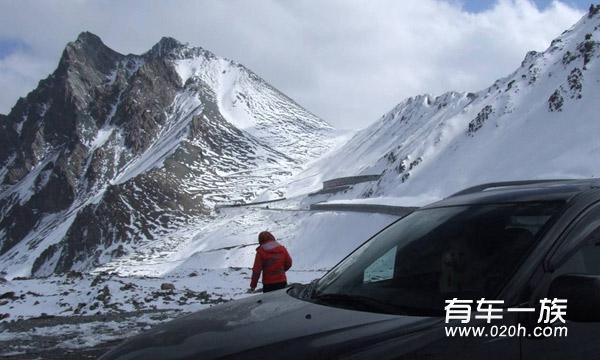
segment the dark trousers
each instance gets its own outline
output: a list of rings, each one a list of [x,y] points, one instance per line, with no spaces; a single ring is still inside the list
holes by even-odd
[[[285,288],[286,286],[287,288],[287,282],[281,282],[279,283],[267,284],[263,284],[263,293],[269,292]]]

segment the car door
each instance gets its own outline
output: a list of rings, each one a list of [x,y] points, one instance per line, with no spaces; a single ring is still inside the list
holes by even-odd
[[[519,341],[517,337],[501,336],[494,337],[488,336],[449,336],[444,329],[448,326],[444,321],[444,317],[439,317],[437,322],[429,328],[414,333],[408,336],[404,334],[400,337],[387,339],[379,344],[375,344],[359,354],[355,354],[353,358],[360,359],[391,359],[400,360],[417,359],[442,360],[455,358],[460,359],[484,359],[488,360],[501,359],[519,359]],[[367,284],[384,283],[394,278],[396,268],[398,264],[397,257],[397,247],[394,247],[374,261],[364,270],[362,281]],[[502,319],[492,324],[498,327],[508,327],[516,325],[517,317],[513,314],[505,314]],[[474,320],[466,326],[479,327],[485,327],[489,331],[490,325],[482,321]],[[410,347],[414,350],[407,351]]]
[[[541,298],[548,297],[549,284],[558,276],[566,274],[586,274],[600,277],[600,206],[596,205],[582,216],[566,233],[564,239],[557,244],[556,250],[551,252],[544,266],[543,275],[535,292],[535,303]],[[556,332],[552,335],[539,337],[531,336],[521,338],[522,354],[522,359],[600,359],[600,322],[577,322],[566,320],[564,324],[559,321],[549,325],[539,323],[532,317],[526,320],[531,323],[528,329],[532,330],[537,326],[552,328],[547,333]],[[562,330],[557,329],[561,327],[566,327],[566,336]],[[539,318],[539,313],[535,317]]]

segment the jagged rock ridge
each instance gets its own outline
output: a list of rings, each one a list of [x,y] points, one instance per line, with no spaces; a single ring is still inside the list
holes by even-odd
[[[24,98],[20,98],[9,114],[0,116],[0,269],[11,275],[42,275],[74,269],[85,269],[132,251],[137,247],[172,232],[194,220],[209,215],[216,202],[238,200],[249,200],[266,188],[298,171],[303,164],[329,148],[332,127],[304,109],[240,64],[218,57],[206,50],[187,46],[171,38],[163,38],[149,51],[141,55],[124,55],[111,50],[94,34],[85,32],[66,46],[56,70]]]

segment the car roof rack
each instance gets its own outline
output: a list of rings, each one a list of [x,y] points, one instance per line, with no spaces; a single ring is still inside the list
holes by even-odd
[[[543,179],[539,180],[528,180],[514,181],[494,182],[482,184],[470,187],[462,190],[449,196],[449,198],[457,196],[475,193],[495,188],[507,187],[527,185],[548,183],[557,182],[580,181],[582,179]]]

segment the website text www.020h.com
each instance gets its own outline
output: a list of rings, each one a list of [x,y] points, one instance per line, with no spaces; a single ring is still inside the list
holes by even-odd
[[[488,327],[484,326],[445,326],[446,337],[566,337],[568,332],[566,326],[537,326],[532,329],[532,331],[527,331],[526,327],[520,324],[514,325],[492,325]]]
[[[521,324],[509,325],[467,326],[463,325],[445,326],[446,337],[566,337],[568,333],[567,326],[554,326],[555,323],[565,323],[567,299],[550,299],[544,298],[539,301],[540,305],[537,323],[544,325],[535,326],[529,330]],[[511,313],[533,313],[537,309],[532,307],[513,307],[503,308],[504,300],[491,300],[483,298],[477,300],[477,313],[472,317],[478,320],[485,320],[488,325],[493,320],[502,320],[504,311]],[[458,321],[462,324],[466,324],[471,321],[473,300],[462,300],[455,298],[446,301],[446,325],[453,321]]]

